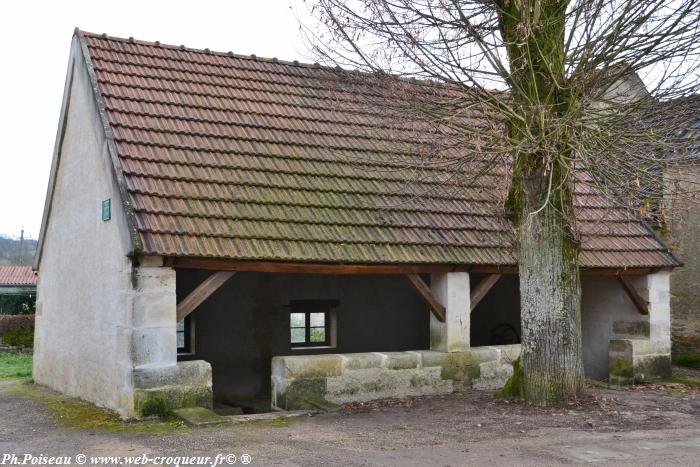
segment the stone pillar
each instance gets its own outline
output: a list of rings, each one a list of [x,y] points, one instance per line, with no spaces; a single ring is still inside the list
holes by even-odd
[[[173,268],[158,266],[151,266],[146,263],[137,268],[132,311],[132,358],[133,416],[164,415],[177,408],[199,406],[212,408],[212,376],[210,363],[203,361],[195,361],[177,362],[176,321],[176,274]]]
[[[174,269],[165,267],[140,267],[136,271],[136,287],[134,293],[132,321],[133,326],[132,341],[132,360],[134,369],[173,366],[177,364],[176,323],[176,277]]]
[[[470,347],[470,285],[469,274],[465,272],[450,272],[448,273],[437,273],[431,275],[431,290],[435,297],[446,309],[446,319],[444,323],[440,322],[431,313],[430,320],[430,349],[445,352],[468,351]]]
[[[671,375],[671,336],[670,313],[670,271],[660,271],[655,273],[635,278],[633,283],[637,291],[649,304],[649,316],[640,316],[640,323],[614,323],[614,329],[619,338],[610,340],[609,367],[609,377],[611,384],[626,385],[657,380],[667,378]],[[643,324],[647,326],[646,336],[641,335],[630,338],[620,338],[620,328],[627,328],[626,324]],[[640,325],[635,327],[643,329]]]
[[[660,345],[667,346],[670,352],[671,340],[670,278],[670,271],[660,271],[647,276],[647,298],[649,306],[650,340]]]

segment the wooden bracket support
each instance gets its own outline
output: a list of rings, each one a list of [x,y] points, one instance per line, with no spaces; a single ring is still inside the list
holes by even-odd
[[[446,308],[436,300],[427,284],[422,280],[418,274],[406,274],[405,276],[413,286],[421,298],[436,318],[441,322],[445,322]]]
[[[470,313],[473,312],[476,307],[501,277],[501,274],[489,274],[480,281],[473,289],[470,294]]]
[[[193,311],[235,274],[235,272],[229,271],[220,271],[213,274],[206,279],[181,301],[177,305],[177,322],[181,321]]]
[[[640,295],[632,283],[627,277],[621,276],[617,276],[618,281],[621,285],[628,296],[634,304],[638,312],[643,315],[649,315],[649,302]]]

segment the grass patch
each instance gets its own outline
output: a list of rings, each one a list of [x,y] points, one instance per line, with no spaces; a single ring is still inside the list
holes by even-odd
[[[3,352],[0,352],[0,379],[11,378],[31,378],[32,374],[32,355]]]
[[[673,365],[681,366],[689,368],[700,369],[700,354],[680,354],[673,357]]]
[[[75,398],[64,396],[48,389],[25,382],[14,385],[10,390],[20,396],[41,403],[52,417],[63,427],[71,429],[91,429],[114,432],[147,433],[161,434],[186,429],[184,423],[173,418],[137,421],[124,421],[116,413],[106,409],[98,407],[91,403]]]

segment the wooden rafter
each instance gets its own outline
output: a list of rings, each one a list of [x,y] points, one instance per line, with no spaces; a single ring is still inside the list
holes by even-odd
[[[641,296],[632,283],[627,277],[619,276],[617,278],[619,282],[625,291],[627,295],[631,300],[634,304],[638,312],[643,315],[649,315],[649,302]]]
[[[470,313],[473,312],[476,307],[501,277],[501,274],[489,274],[480,281],[473,289],[470,294]]]
[[[229,271],[219,271],[211,275],[206,279],[181,301],[177,305],[177,321],[182,320],[193,311],[235,274],[235,272]]]
[[[446,308],[436,300],[427,284],[422,280],[418,274],[406,274],[405,276],[413,286],[421,298],[436,318],[441,322],[445,322]]]

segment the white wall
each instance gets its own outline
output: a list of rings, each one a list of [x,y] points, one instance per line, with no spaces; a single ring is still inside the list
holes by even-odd
[[[609,343],[613,336],[613,322],[620,321],[626,321],[631,322],[642,321],[649,318],[639,314],[635,307],[615,277],[611,276],[583,276],[582,281],[582,322],[584,367],[587,376],[595,378],[608,379],[608,361]]]
[[[74,40],[71,57],[75,57],[69,105],[49,219],[43,234],[45,240],[39,268],[34,366],[34,381],[71,395],[79,396],[95,403],[117,409],[125,415],[131,410],[131,333],[132,288],[131,283],[131,262],[126,256],[130,246],[126,224],[89,79],[78,45]],[[111,197],[112,219],[106,222],[101,220],[101,201]]]

